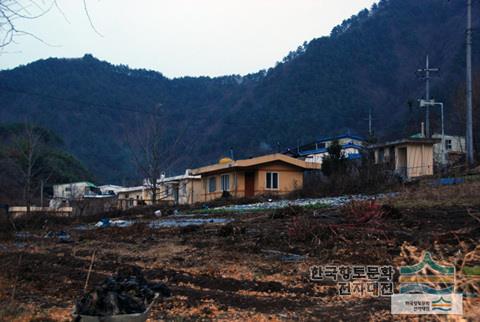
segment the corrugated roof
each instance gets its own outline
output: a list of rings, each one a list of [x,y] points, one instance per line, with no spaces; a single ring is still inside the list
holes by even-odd
[[[433,145],[442,141],[440,139],[436,139],[430,138],[432,139],[426,138],[407,138],[405,139],[401,139],[399,140],[382,143],[368,146],[369,149],[381,148],[383,147],[400,145],[405,144],[431,144]]]

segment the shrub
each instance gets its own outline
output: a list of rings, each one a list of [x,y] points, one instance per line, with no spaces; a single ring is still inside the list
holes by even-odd
[[[375,221],[381,219],[384,215],[384,208],[372,199],[373,200],[361,201],[352,201],[342,207],[342,212],[349,222],[360,224]]]
[[[291,241],[300,241],[302,242],[311,241],[317,237],[317,232],[320,226],[315,221],[315,220],[307,216],[296,216],[292,218],[292,219],[288,228],[288,235]]]

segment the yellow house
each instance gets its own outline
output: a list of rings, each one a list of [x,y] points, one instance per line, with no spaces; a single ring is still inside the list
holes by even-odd
[[[374,151],[375,159],[375,164],[384,164],[388,166],[398,174],[407,179],[433,175],[434,171],[434,145],[438,143],[439,140],[435,139],[417,138],[409,138],[396,141],[373,145],[368,147]]]
[[[309,163],[281,154],[273,154],[253,158],[234,161],[230,159],[222,159],[220,163],[199,168],[191,171],[192,175],[200,175],[202,179],[192,182],[192,194],[194,202],[204,202],[214,200],[226,195],[236,198],[251,197],[261,195],[285,195],[303,187],[303,181],[304,171],[309,170],[316,170],[320,169],[320,165],[313,163]]]

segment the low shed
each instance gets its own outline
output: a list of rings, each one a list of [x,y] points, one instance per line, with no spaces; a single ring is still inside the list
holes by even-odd
[[[398,174],[406,179],[410,179],[423,176],[429,176],[434,174],[434,159],[433,146],[440,141],[436,139],[416,138],[409,138],[370,146],[369,149],[374,150],[375,160],[375,164],[384,164],[388,166]]]

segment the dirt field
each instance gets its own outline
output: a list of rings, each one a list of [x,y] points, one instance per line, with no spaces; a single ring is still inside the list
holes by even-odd
[[[478,245],[480,237],[480,198],[464,198],[461,205],[416,205],[414,201],[407,207],[404,195],[399,199],[385,202],[394,205],[400,200],[401,206],[372,207],[358,213],[359,204],[342,208],[306,209],[295,207],[285,209],[251,213],[216,213],[210,217],[234,219],[233,223],[173,228],[150,228],[146,219],[136,218],[139,222],[128,228],[100,228],[92,230],[77,230],[74,224],[48,224],[44,227],[0,242],[0,321],[70,321],[73,304],[83,293],[93,252],[95,256],[88,289],[113,273],[121,266],[135,266],[140,267],[150,281],[163,281],[171,288],[173,296],[158,302],[150,315],[151,321],[164,320],[188,321],[199,320],[240,320],[263,321],[312,320],[377,321],[394,320],[390,312],[390,301],[388,297],[358,296],[338,296],[336,282],[314,282],[309,279],[309,268],[314,265],[391,265],[395,267],[418,264],[423,251],[429,250],[439,262],[455,264],[459,269],[463,264],[478,265],[480,256]],[[464,302],[465,320],[478,320],[480,303],[474,299]],[[46,231],[68,231],[73,241],[65,244],[54,238],[45,238]],[[211,218],[195,214],[199,218]],[[448,187],[445,192],[452,193]]]

